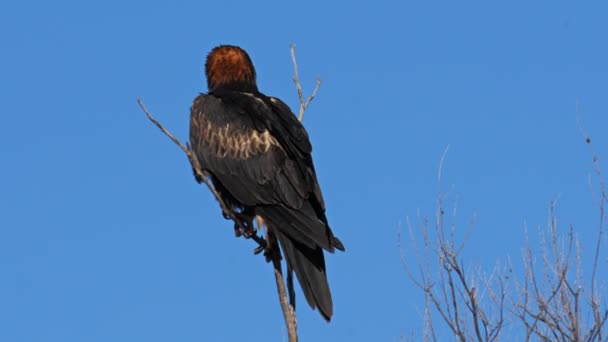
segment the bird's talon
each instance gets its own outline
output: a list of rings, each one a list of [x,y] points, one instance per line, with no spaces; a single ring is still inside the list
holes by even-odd
[[[258,255],[259,254],[266,249],[265,246],[261,245],[259,245],[259,246],[255,248],[253,252],[254,252],[254,255]]]

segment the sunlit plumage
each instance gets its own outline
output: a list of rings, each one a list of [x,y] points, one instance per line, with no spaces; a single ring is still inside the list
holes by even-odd
[[[256,217],[261,218],[269,231],[276,235],[287,263],[288,271],[294,271],[310,306],[318,309],[324,318],[329,321],[333,313],[333,304],[328,284],[323,249],[332,253],[335,249],[344,250],[342,243],[333,235],[326,218],[324,202],[317,179],[311,155],[312,148],[306,131],[285,103],[278,99],[267,96],[258,91],[254,67],[247,53],[239,47],[225,45],[214,48],[207,57],[206,72],[209,91],[196,97],[191,108],[190,139],[193,150],[201,165],[210,175],[215,186],[223,200],[233,210],[252,219]]]

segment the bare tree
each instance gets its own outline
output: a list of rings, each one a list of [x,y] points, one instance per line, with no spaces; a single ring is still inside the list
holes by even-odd
[[[494,341],[504,337],[505,325],[509,324],[518,335],[518,339],[550,341],[608,341],[605,325],[608,318],[608,308],[602,303],[597,276],[603,239],[605,208],[608,198],[598,158],[589,138],[579,124],[580,131],[590,149],[593,162],[593,174],[599,185],[599,194],[594,194],[597,202],[599,218],[589,285],[584,282],[582,252],[571,224],[565,236],[558,233],[556,214],[556,201],[550,202],[547,229],[539,229],[540,250],[536,253],[529,242],[527,227],[525,227],[527,243],[523,250],[523,280],[514,275],[510,261],[507,268],[496,267],[488,274],[465,272],[465,265],[460,256],[474,225],[474,217],[461,242],[457,242],[455,221],[456,207],[454,203],[452,217],[446,217],[445,195],[441,189],[441,172],[447,149],[440,161],[437,182],[438,186],[436,212],[432,223],[418,215],[416,226],[407,217],[406,225],[409,232],[414,262],[408,258],[401,244],[401,228],[398,233],[398,245],[407,275],[425,296],[423,340],[428,341],[437,341],[437,325],[446,326],[458,341]],[[423,249],[419,248],[414,235],[414,226],[418,227],[422,233]],[[520,339],[519,331],[524,334]]]
[[[250,226],[241,221],[236,213],[231,210],[224,202],[214,187],[209,176],[198,160],[196,156],[187,144],[183,144],[168,130],[157,120],[153,117],[144,104],[142,100],[138,98],[137,102],[149,120],[153,123],[186,154],[194,172],[196,177],[204,182],[219,203],[225,217],[230,218],[234,223],[237,238],[241,236],[252,239],[259,245],[254,250],[255,255],[267,248],[267,243],[265,239],[259,236],[255,230]],[[291,303],[295,302],[293,298],[293,282],[290,274],[287,279],[289,292],[291,298],[288,302],[282,271],[281,262],[281,255],[278,253],[270,253],[269,255],[273,265],[279,300],[285,321],[288,334],[288,341],[293,342],[298,341],[297,328],[297,323],[295,309]],[[295,84],[300,103],[299,108],[298,119],[302,122],[305,111],[316,95],[321,83],[321,79],[317,78],[315,87],[311,95],[305,100],[299,78],[295,50],[295,45],[291,43],[290,48],[291,57],[294,68],[294,75],[293,80]]]

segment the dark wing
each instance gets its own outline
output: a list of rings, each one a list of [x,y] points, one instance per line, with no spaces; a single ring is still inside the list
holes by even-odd
[[[299,243],[311,248],[321,247],[332,252],[334,247],[333,237],[326,223],[323,201],[316,178],[311,156],[311,146],[305,130],[286,105],[277,100],[258,95],[240,92],[228,92],[219,96],[203,94],[196,98],[192,107],[190,137],[192,148],[203,168],[244,207],[284,207],[280,215],[288,215],[288,225],[279,229]]]
[[[311,201],[315,207],[318,216],[327,224],[325,213],[325,206],[323,197],[317,179],[311,155],[312,149],[307,132],[301,123],[291,111],[287,105],[279,99],[270,96],[270,100],[272,104],[277,118],[276,123],[273,127],[273,131],[285,131],[289,134],[278,134],[283,137],[287,136],[288,140],[285,144],[296,159],[302,163],[301,167],[306,169],[307,179],[312,190],[313,197]]]

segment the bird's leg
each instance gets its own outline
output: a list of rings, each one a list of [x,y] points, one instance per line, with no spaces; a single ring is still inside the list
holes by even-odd
[[[243,224],[241,228],[242,228],[242,233],[245,237],[246,238],[251,238],[256,232],[256,230],[253,224],[254,214],[252,209],[248,208],[244,208],[239,214],[239,218]]]
[[[253,227],[253,217],[245,212],[232,212],[235,224],[234,223],[235,237],[245,236],[245,238],[251,238],[254,233],[255,235],[255,230]],[[229,215],[227,218],[231,218]],[[225,217],[227,215],[224,213]]]
[[[253,251],[255,255],[259,254],[263,251],[266,250],[267,246],[265,243],[260,243],[258,247],[254,248],[254,250]]]
[[[232,211],[228,213],[224,212],[224,216],[228,219],[232,219],[234,223],[235,236],[238,237],[243,236],[247,239],[252,239],[259,244],[254,250],[254,254],[258,254],[267,249],[267,243],[265,239],[257,235],[257,231],[264,224],[257,220],[257,230],[253,223],[253,220],[255,216],[252,209],[246,208],[242,212]]]
[[[266,244],[267,246],[264,254],[267,262],[270,262],[274,260],[280,261],[282,259],[281,254],[276,236],[270,228],[266,227]]]
[[[268,238],[268,228],[264,221],[262,217],[258,215],[255,216],[257,227],[257,231],[265,230],[266,234],[266,239],[260,237],[256,233],[255,238],[259,245],[255,250],[254,248],[254,254],[260,254],[263,250],[267,261],[270,261],[269,257],[269,253],[271,253],[269,249],[271,246],[271,242]]]
[[[194,177],[198,184],[202,183],[203,181],[203,180],[200,176],[196,169],[193,166],[192,169]],[[192,162],[191,163],[192,165]]]
[[[294,291],[293,280],[293,274],[294,272],[292,268],[289,264],[290,263],[286,262],[287,270],[287,285],[289,296],[290,304],[295,311],[296,306],[295,289]]]

